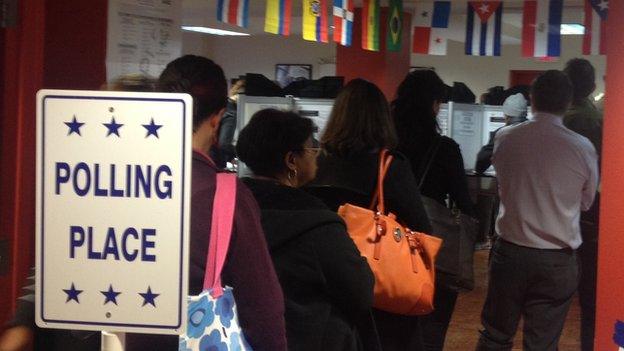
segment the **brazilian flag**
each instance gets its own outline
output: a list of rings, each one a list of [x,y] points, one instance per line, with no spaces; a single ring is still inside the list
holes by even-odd
[[[401,43],[403,20],[403,15],[402,0],[389,0],[389,8],[387,30],[387,51],[401,51]]]

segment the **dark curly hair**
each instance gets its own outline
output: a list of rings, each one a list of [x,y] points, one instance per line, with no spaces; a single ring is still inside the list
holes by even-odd
[[[573,98],[574,102],[578,102],[588,97],[595,90],[595,70],[591,63],[588,60],[579,58],[575,58],[568,61],[564,69],[564,72],[570,80],[574,89],[574,96]]]
[[[285,157],[288,152],[303,152],[303,144],[313,135],[314,125],[310,119],[304,118],[293,112],[288,112],[271,109],[266,109],[255,113],[249,122],[240,133],[236,147],[237,155],[257,176],[273,177],[286,170]]]

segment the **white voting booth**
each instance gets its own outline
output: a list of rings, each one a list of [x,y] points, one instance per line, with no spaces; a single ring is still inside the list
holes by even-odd
[[[90,91],[42,90],[37,95],[36,284],[36,324],[44,328],[54,328],[166,334],[178,334],[185,330],[187,301],[192,127],[192,98],[186,94],[140,93]],[[107,349],[118,350],[123,348],[123,336],[119,345]]]
[[[487,144],[492,132],[505,125],[502,106],[467,104],[450,102],[441,105],[438,117],[438,121],[442,135],[453,138],[460,146],[464,162],[464,166],[467,170],[474,169],[478,152],[483,145]],[[295,111],[305,117],[312,119],[316,127],[314,137],[318,139],[325,129],[333,104],[333,100],[329,99],[297,98],[293,97],[263,97],[240,95],[238,103],[237,133],[247,124],[254,113],[263,109],[270,108]],[[238,173],[244,176],[249,174],[247,169],[242,164]]]

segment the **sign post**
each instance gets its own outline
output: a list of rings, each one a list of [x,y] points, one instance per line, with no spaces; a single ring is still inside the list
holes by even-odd
[[[38,326],[46,328],[105,330],[113,336],[128,332],[164,334],[180,334],[186,326],[186,307],[188,276],[188,259],[192,133],[192,98],[185,94],[135,93],[84,91],[41,90],[37,96],[37,128],[36,321]],[[102,346],[114,350],[123,349],[124,337],[110,338],[104,334]]]

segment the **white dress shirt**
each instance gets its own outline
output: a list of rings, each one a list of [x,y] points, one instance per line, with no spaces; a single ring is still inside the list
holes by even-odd
[[[580,231],[580,211],[589,209],[594,199],[598,182],[598,170],[596,150],[588,139],[566,128],[562,122],[562,117],[546,113],[536,112],[533,120],[501,129],[496,136],[492,161],[496,171],[499,184],[500,208],[496,226],[497,232],[505,240],[518,245],[534,248],[549,249],[578,248],[582,242]]]

